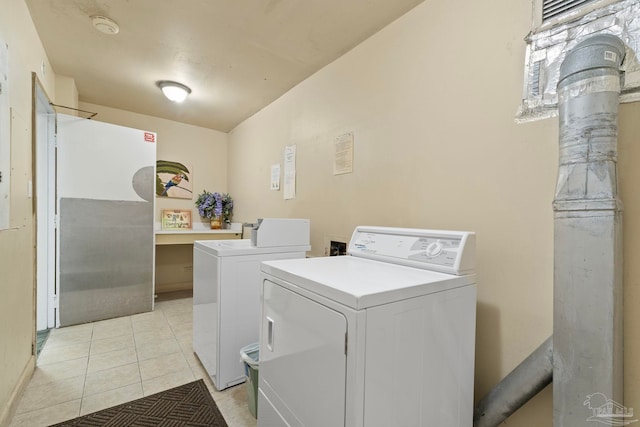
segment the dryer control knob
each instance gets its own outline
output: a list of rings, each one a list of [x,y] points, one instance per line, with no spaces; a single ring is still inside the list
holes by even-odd
[[[439,255],[442,251],[443,247],[442,243],[438,240],[438,241],[432,243],[427,246],[426,251],[426,255],[429,257],[435,257]]]

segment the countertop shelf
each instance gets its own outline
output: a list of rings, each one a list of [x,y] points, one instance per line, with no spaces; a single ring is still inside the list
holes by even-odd
[[[241,238],[242,234],[242,223],[232,223],[230,228],[226,229],[212,229],[205,227],[205,224],[199,223],[194,223],[192,229],[182,230],[162,230],[158,222],[155,229],[156,239],[156,246],[161,245],[192,244],[197,240],[213,240],[236,239]]]

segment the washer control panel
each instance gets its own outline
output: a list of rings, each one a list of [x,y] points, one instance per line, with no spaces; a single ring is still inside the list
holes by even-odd
[[[367,258],[420,268],[460,275],[472,273],[475,269],[475,233],[471,232],[436,230],[360,226],[355,229],[349,244],[349,255]]]

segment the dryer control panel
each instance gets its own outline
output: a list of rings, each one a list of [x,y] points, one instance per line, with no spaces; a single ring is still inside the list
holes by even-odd
[[[475,233],[471,232],[383,227],[357,226],[350,241],[348,251],[349,255],[408,266],[458,275],[471,274],[475,269]]]

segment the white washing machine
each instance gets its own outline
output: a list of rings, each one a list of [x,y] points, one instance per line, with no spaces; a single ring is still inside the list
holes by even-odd
[[[308,244],[287,245],[281,240],[279,246],[262,247],[254,246],[249,238],[240,240],[211,240],[194,242],[193,319],[193,344],[194,350],[218,391],[245,381],[244,369],[240,357],[240,348],[259,340],[260,318],[260,263],[269,260],[279,260],[305,257],[310,248]],[[298,243],[309,240],[309,221],[305,219],[306,225],[302,231],[302,237],[298,234],[293,240]],[[290,220],[296,222],[299,227],[299,220]]]
[[[472,425],[473,401],[476,295],[475,274],[475,233],[467,232],[371,227],[357,227],[352,236],[347,256],[271,261],[262,264],[262,318],[259,364],[258,426],[357,427],[428,426],[467,427]]]

